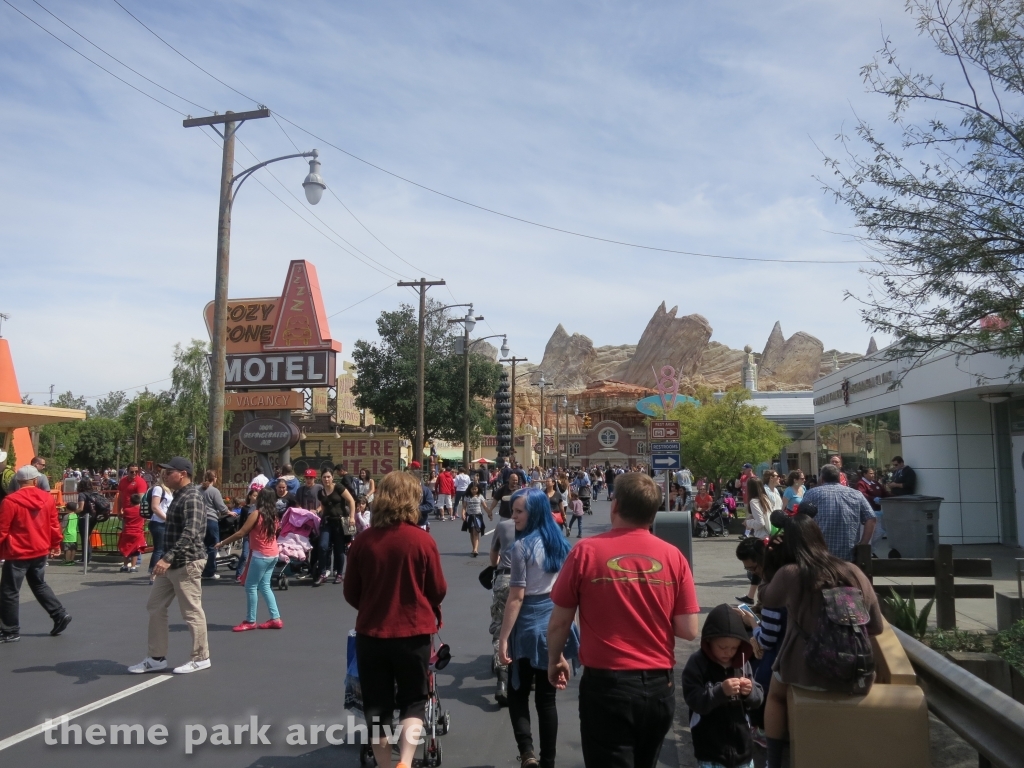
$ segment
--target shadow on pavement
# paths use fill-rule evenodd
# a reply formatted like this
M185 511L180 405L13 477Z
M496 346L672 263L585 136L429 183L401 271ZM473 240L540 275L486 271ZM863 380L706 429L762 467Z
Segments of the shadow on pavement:
M490 670L491 655L481 655L472 661L460 663L453 661L438 675L442 679L446 676L455 677L450 683L438 683L438 691L443 707L446 700L454 700L485 712L493 713L502 710L493 698L495 677ZM469 680L483 681L487 684L482 686L464 687L464 683Z
M40 666L12 669L13 673L54 672L59 675L79 678L75 681L75 685L97 681L106 676L124 676L129 674L125 664L107 660L99 660L93 659L62 662L52 666Z
M207 623L207 632L228 632L233 630L232 625L226 624L219 624ZM189 630L187 624L169 624L169 632L188 632Z

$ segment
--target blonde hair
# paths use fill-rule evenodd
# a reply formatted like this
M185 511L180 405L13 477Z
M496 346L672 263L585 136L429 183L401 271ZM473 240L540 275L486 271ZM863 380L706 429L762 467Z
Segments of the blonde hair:
M404 522L418 524L420 517L419 505L422 498L422 488L420 482L410 474L399 472L390 472L383 477L376 487L370 525L375 528L388 528Z

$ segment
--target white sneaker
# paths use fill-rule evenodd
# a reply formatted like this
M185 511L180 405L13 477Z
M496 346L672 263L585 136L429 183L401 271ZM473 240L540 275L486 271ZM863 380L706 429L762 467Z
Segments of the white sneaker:
M193 660L181 666L174 668L173 672L176 674L188 674L197 671L210 668L211 666L211 660L208 658L203 660Z
M166 660L158 660L148 657L141 662L128 668L128 673L138 674L162 671L168 667Z

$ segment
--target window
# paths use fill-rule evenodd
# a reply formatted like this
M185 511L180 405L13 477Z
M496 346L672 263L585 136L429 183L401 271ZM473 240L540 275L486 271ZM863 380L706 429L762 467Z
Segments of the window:
M568 451L570 456L578 456L580 452L580 442L571 442L568 447Z
M599 441L604 448L611 448L615 446L619 439L618 433L614 428L606 427L600 431L598 437Z
M641 455L645 455L647 452L647 447L646 442L640 440L636 445L637 454Z
M852 419L846 422L819 426L817 430L817 444L819 456L819 466L827 464L831 456L840 455L844 470L850 472L862 466L883 470L889 465L893 457L901 454L901 435L899 409Z

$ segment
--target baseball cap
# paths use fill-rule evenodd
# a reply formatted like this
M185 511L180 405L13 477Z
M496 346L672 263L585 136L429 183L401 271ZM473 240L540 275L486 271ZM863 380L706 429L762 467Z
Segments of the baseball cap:
M317 474L315 469L310 468L305 470L304 477L311 478L316 478Z
M420 462L413 460L410 464L410 468L413 469L419 469L422 467L421 466Z
M194 477L194 471L193 464L187 459L183 457L173 457L169 462L159 464L158 466L163 469L171 469L187 473L190 477Z
M15 476L16 481L20 483L27 482L40 478L41 474L37 468L31 465L27 465L18 469Z
M753 469L752 464L748 463L744 463L742 468L745 469Z

